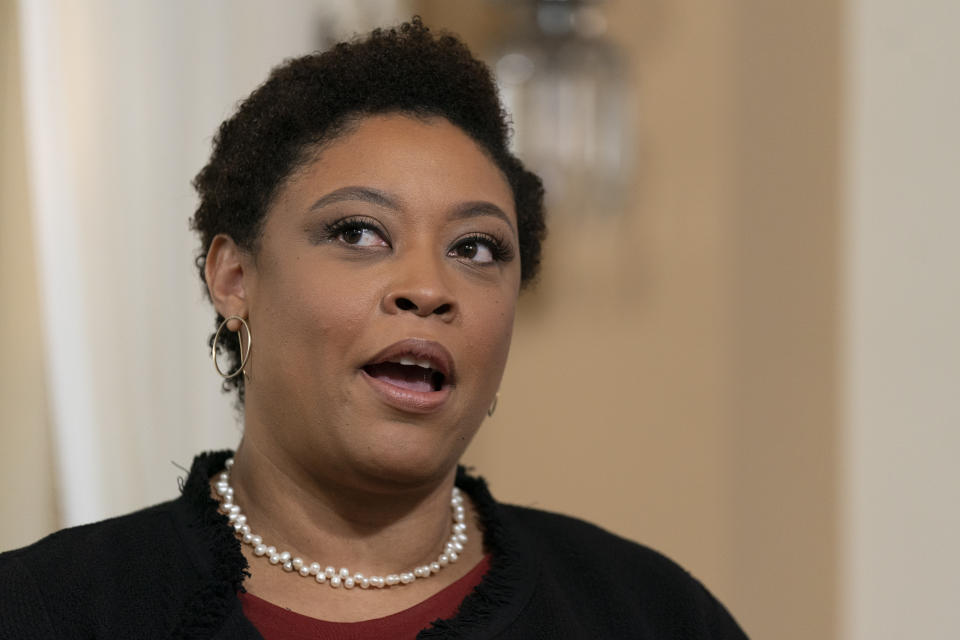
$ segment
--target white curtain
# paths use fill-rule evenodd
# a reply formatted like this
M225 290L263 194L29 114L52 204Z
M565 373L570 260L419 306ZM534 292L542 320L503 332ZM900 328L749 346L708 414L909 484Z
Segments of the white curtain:
M270 68L287 57L313 51L326 39L395 21L404 14L402 3L385 0L257 2L253 0L56 1L22 0L19 6L29 178L47 354L48 389L62 521L65 526L99 519L175 496L180 472L170 461L188 467L195 451L236 445L240 432L231 397L222 395L205 346L214 315L202 292L193 263L197 242L187 225L196 203L189 181L207 160L214 131L238 101L264 80Z

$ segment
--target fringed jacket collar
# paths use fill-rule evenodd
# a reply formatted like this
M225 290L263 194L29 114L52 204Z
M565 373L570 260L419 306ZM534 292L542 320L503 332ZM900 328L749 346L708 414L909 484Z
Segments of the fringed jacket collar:
M250 574L248 564L241 551L241 544L210 494L209 479L224 468L225 461L234 453L230 450L200 454L195 458L188 476L182 485L182 495L176 502L182 503L180 523L195 566L204 578L200 586L188 599L174 637L184 639L225 637L236 638L238 631L254 632L252 625L244 619L237 595L243 588L243 579ZM468 637L481 632L484 637L493 637L498 631L495 627L505 628L521 610L532 589L535 563L532 555L524 556L517 542L506 535L498 503L493 499L483 478L471 476L462 465L458 469L456 484L472 498L480 517L485 549L491 556L491 568L473 593L464 600L455 618L437 621L419 634L418 639Z

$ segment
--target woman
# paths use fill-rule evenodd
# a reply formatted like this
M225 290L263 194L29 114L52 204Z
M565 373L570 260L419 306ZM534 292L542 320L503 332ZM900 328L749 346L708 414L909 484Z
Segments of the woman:
M199 455L177 499L125 517L60 532L30 547L0 556L0 629L5 637L362 638L743 638L734 620L702 586L667 558L578 520L496 503L482 482L456 465L484 417L493 410L508 351L518 292L536 276L544 227L541 182L508 152L506 121L488 70L451 36L436 38L416 19L395 30L374 32L366 39L285 63L221 126L210 162L194 181L201 200L192 224L201 237L200 273L217 313L218 330L211 339L215 366L242 403L245 433L237 451Z

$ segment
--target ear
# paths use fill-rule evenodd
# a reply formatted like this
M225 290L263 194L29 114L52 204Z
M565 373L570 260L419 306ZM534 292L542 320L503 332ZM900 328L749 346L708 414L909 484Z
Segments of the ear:
M247 280L252 276L248 254L238 246L231 237L219 233L213 240L207 253L204 270L207 287L215 308L223 317L238 316L246 318L249 312L249 301L247 297ZM233 320L228 325L228 329L234 331L239 330L239 321Z

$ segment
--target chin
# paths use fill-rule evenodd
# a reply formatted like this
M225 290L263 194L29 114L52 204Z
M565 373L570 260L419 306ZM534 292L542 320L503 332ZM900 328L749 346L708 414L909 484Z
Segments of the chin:
M395 487L414 487L434 484L446 477L456 465L470 439L459 437L443 438L419 425L403 424L393 424L377 430L375 441L363 449L362 455L355 460L357 470L369 479Z

